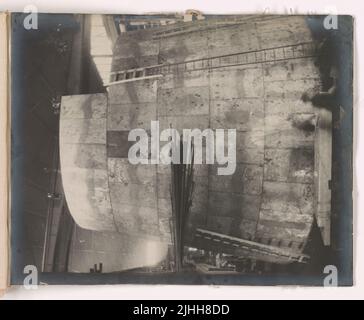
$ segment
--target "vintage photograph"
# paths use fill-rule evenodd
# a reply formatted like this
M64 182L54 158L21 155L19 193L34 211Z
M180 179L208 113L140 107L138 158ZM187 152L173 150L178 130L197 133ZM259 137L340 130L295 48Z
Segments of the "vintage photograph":
M194 9L182 13L131 15L16 13L11 15L11 284L23 284L25 267L37 270L40 282L46 284L191 284L258 285L352 286L352 248L353 58L353 20L351 16L287 15L207 15Z

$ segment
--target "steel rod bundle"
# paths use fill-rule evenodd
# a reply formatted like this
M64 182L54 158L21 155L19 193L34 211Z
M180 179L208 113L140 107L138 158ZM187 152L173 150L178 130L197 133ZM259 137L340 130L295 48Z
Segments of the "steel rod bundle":
M189 151L184 155L184 144L183 140L173 147L176 148L180 148L180 163L176 164L172 162L171 169L172 173L171 190L172 212L173 220L173 239L175 254L176 271L180 271L183 267L184 243L184 232L188 221L189 213L192 203L192 196L194 187L193 176L193 168L194 150L192 142L189 148L185 148Z

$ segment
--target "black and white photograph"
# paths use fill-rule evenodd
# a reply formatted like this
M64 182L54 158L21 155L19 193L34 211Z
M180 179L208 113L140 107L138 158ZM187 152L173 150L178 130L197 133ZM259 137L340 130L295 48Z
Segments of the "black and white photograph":
M350 125L352 102L352 19L348 16L339 16L340 29L336 30L324 16L237 15L207 16L197 10L189 10L182 14L140 15L98 15L38 14L36 18L23 13L12 15L12 182L12 279L17 282L23 275L24 266L31 265L44 274L45 282L78 282L77 274L89 274L90 283L101 274L118 274L120 281L158 283L298 284L323 285L325 266L336 266L343 274L342 285L351 285L351 218L350 204L340 213L345 194L340 193L344 185L350 186L350 163L340 161L344 154L349 159L352 146L350 142L351 128L347 127L344 135L340 115L344 112Z
M354 281L353 266L353 189L354 19L351 15L279 14L210 14L194 9L173 13L117 14L43 13L31 5L26 10L9 14L9 140L9 286L106 284L173 285L351 287Z

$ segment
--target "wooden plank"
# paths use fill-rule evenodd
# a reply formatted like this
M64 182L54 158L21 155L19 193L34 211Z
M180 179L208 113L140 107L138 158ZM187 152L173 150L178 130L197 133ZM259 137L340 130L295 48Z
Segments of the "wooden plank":
M315 173L317 173L315 181L316 189L316 197L317 205L315 213L316 214L317 222L321 232L323 241L326 246L330 245L331 241L331 191L329 187L329 183L331 180L331 168L332 164L331 160L332 150L332 136L331 132L332 124L332 112L321 107L319 114L318 125L315 138Z

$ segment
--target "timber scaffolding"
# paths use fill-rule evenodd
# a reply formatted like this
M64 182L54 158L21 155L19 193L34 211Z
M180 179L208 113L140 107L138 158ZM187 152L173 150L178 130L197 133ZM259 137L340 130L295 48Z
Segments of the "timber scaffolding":
M110 82L105 86L128 82L151 79L157 79L169 74L177 74L183 72L189 72L245 65L250 65L262 63L269 63L289 60L294 59L310 58L318 56L318 43L314 42L305 42L300 44L282 46L264 49L217 56L168 64L162 64L139 68L111 72Z

